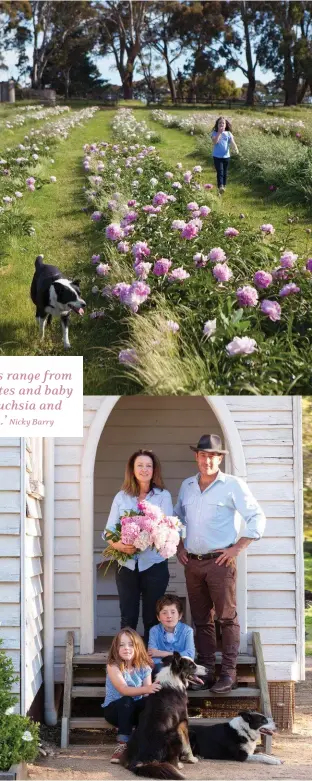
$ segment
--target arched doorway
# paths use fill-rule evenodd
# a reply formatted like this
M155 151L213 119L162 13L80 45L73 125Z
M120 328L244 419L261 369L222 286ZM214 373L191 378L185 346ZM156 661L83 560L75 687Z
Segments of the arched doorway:
M97 499L97 490L94 486L94 473L98 449L104 453L102 460L108 464L114 459L117 465L109 475L104 462L103 471L98 474L99 486L107 479L110 488L106 489L106 503L110 491L113 495L119 487L126 458L138 445L156 449L163 462L165 453L168 459L168 474L164 473L167 487L174 495L182 478L194 472L193 461L181 468L181 463L191 459L188 443L194 441L206 430L222 434L229 452L224 469L242 478L246 478L246 467L243 449L239 434L224 397L104 397L102 402L91 424L84 446L81 470L81 584L82 599L81 608L81 653L92 653L94 649L94 541L105 524L99 517L94 527L94 512L100 508L93 504ZM242 553L239 560L238 575L238 608L241 625L241 651L247 648L246 554ZM180 465L172 475L172 464ZM184 467L189 471L183 472Z

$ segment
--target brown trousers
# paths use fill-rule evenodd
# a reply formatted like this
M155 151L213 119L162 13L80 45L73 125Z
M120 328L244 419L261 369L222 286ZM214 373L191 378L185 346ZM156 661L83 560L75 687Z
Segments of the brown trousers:
M198 654L198 662L212 669L215 665L215 652L217 648L215 626L215 619L219 621L222 633L222 665L221 674L235 676L237 658L240 642L240 628L237 616L236 595L236 559L229 567L217 565L215 559L199 560L189 558L185 570L186 582L191 611L196 631L195 641Z

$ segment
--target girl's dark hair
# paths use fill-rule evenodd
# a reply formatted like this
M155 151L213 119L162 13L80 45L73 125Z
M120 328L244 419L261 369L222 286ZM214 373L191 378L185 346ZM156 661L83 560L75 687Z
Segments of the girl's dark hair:
M228 119L227 120L224 116L220 116L216 121L213 130L217 132L218 130L218 124L221 119L224 119L226 126L225 130L231 132L232 132L232 128L231 124Z
M134 474L134 465L136 458L142 455L147 456L152 460L153 466L153 473L150 485L150 490L154 487L164 489L164 485L161 472L161 466L158 458L151 450L141 449L133 453L127 463L125 471L125 476L122 488L123 491L132 496L138 496L140 491L140 487Z

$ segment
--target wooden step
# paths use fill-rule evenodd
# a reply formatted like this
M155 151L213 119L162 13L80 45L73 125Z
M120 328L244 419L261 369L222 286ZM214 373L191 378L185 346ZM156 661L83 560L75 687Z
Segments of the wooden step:
M80 669L78 673L74 672L74 685L86 685L88 684L93 685L104 685L106 681L106 675L99 673L88 674Z
M106 665L108 654L107 652L98 652L91 654L75 654L73 658L73 665L84 665L88 666L93 665ZM237 665L256 665L256 657L246 654L239 654L237 661ZM216 664L221 664L222 660L222 652L217 652L215 657L216 659Z
M192 690L188 690L188 698L191 699L199 698L203 699L230 698L258 698L260 695L260 689L251 687L237 687L237 688L223 694L219 693L215 693L208 689Z
M108 657L108 653L102 652L104 653L83 654L85 655L79 654L75 654L73 658L73 665L105 665Z
M114 729L114 727L106 721L106 719L102 717L72 717L69 721L69 729Z
M72 697L88 697L90 698L105 697L105 686L81 686L73 685L72 690Z
M188 691L188 699L199 698L206 698L210 699L220 697L243 698L245 697L250 698L256 698L260 696L260 689L253 687L238 687L224 694L217 694L208 689L192 690ZM77 697L84 698L104 698L106 690L104 686L81 686L73 685L72 690L72 697L77 698Z

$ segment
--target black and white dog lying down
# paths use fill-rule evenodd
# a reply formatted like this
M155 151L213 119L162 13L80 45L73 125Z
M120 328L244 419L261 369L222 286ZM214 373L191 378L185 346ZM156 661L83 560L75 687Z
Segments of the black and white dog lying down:
M190 740L193 752L204 759L243 761L279 765L283 762L276 757L261 753L253 754L261 734L273 734L276 728L273 720L266 717L262 714L254 711L242 711L230 721L209 726L194 723L190 728Z
M172 656L165 657L160 671L155 675L155 680L161 684L162 688L154 694L147 697L144 709L140 716L139 723L132 735L120 759L120 763L138 776L157 779L185 779L178 769L183 766L180 760L192 763L198 762L191 749L188 732L187 695L188 682L203 683L197 676L206 674L206 668L198 665L191 659L174 652Z
M86 303L80 296L79 280L72 281L66 278L57 267L43 263L43 256L39 255L36 259L35 264L35 272L32 281L30 295L33 302L36 307L36 317L39 322L40 334L43 341L46 324L51 322L52 316L60 317L62 327L64 348L69 350L70 346L68 335L69 316L71 311L80 315L84 314Z

